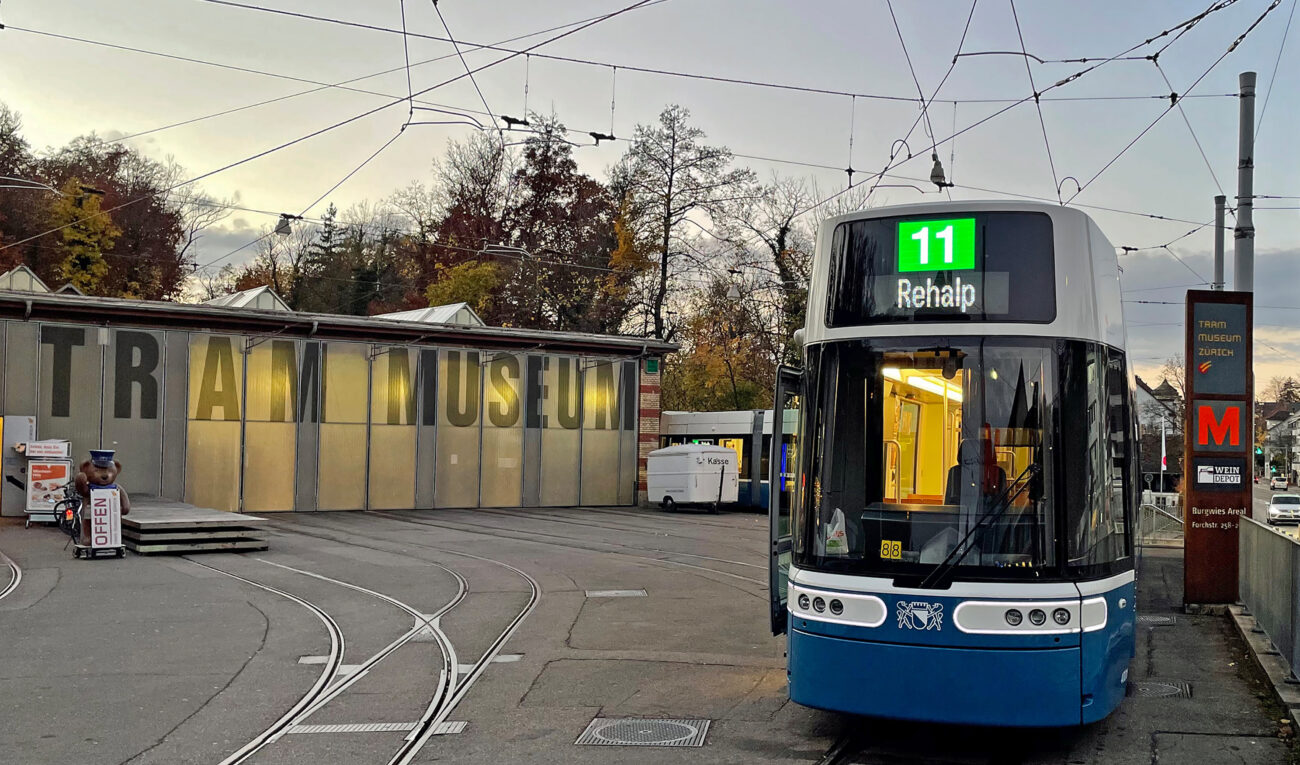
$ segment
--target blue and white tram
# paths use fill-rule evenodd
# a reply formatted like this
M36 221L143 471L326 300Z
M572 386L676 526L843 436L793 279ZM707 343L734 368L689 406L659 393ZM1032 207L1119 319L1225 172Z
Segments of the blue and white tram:
M829 219L819 231L800 369L780 370L773 441L798 454L784 474L772 464L772 614L773 633L787 632L790 698L809 707L887 718L1003 726L1069 726L1100 720L1121 703L1135 646L1135 586L1132 526L1138 491L1133 379L1127 360L1116 252L1093 221L1077 209L1039 204L995 201L933 203L870 210Z

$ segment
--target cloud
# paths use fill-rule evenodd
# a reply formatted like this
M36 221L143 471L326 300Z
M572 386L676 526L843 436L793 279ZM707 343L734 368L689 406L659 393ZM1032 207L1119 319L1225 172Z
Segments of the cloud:
M1164 249L1123 255L1120 259L1130 358L1138 374L1154 384L1160 380L1159 370L1166 360L1184 352L1185 295L1188 289L1207 289L1213 271L1212 252L1176 252L1176 257ZM1273 376L1300 376L1300 301L1296 300L1296 285L1300 283L1300 248L1285 248L1256 253L1255 266L1255 330L1254 359L1256 386L1261 387ZM1230 250L1226 256L1225 273L1230 284L1232 280L1232 255Z
M227 264L238 266L252 258L257 250L253 247L244 247L265 233L266 229L264 225L258 225L246 218L241 216L228 219L203 231L194 248L196 262L201 266L214 262L213 268L218 268ZM241 247L246 248L233 255L225 257Z

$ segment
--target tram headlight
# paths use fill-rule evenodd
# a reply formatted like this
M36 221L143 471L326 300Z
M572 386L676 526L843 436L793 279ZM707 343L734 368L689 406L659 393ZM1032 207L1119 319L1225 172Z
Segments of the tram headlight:
M843 613L843 605L841 601L837 599L832 599L829 604L829 608L832 614L839 615Z
M813 601L813 608L816 612L820 613L824 611L826 607L825 601L820 597L816 597Z
M1019 610L1015 609L1008 609L1005 614L1005 619L1010 626L1017 626L1021 624L1023 620L1023 616Z
M1066 625L1070 621L1071 615L1069 611L1063 608L1058 608L1053 611L1053 620L1059 625Z
M800 594L798 598L798 604L801 609L807 611L810 607L810 597L806 594Z
M1034 609L1029 612L1028 617L1031 623L1036 626L1040 626L1044 624L1046 620L1046 613L1040 609Z

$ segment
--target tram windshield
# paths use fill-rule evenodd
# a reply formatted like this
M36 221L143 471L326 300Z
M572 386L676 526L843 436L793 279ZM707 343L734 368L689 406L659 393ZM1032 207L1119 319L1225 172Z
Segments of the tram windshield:
M1106 349L1080 342L989 337L852 340L818 347L810 355L812 382L805 423L806 476L795 556L804 564L825 570L881 575L921 575L946 562L976 577L1038 577L1056 573L1061 563L1079 566L1113 561L1126 555L1123 482L1125 415L1122 395L1110 396L1110 389L1124 390L1122 362L1109 363Z

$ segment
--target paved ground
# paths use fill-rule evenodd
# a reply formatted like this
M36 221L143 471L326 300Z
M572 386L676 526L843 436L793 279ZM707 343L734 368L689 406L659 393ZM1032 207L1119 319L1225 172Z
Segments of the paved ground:
M710 516L613 509L555 510L293 515L276 517L268 553L74 562L54 530L0 526L0 546L24 572L20 585L0 602L0 717L0 759L7 763L219 763L251 743L328 679L343 690L299 724L316 726L420 721L452 669L460 680L452 709L429 722L466 723L463 732L431 736L409 762L817 763L837 743L844 744L839 762L1274 763L1288 760L1264 692L1225 620L1176 614L1182 580L1180 551L1149 551L1138 583L1141 613L1176 617L1170 626L1142 626L1133 679L1188 681L1191 699L1129 698L1113 718L1085 729L1035 733L902 725L815 712L785 700L783 641L771 638L766 623L765 519L741 514ZM399 732L288 732L253 753L255 763L384 763L412 748ZM686 749L574 746L577 736L595 716L712 719L705 747ZM601 597L594 591L645 590L644 597ZM455 667L444 667L441 639L455 652ZM0 594L11 575L0 557ZM410 616L446 612L430 624Z

